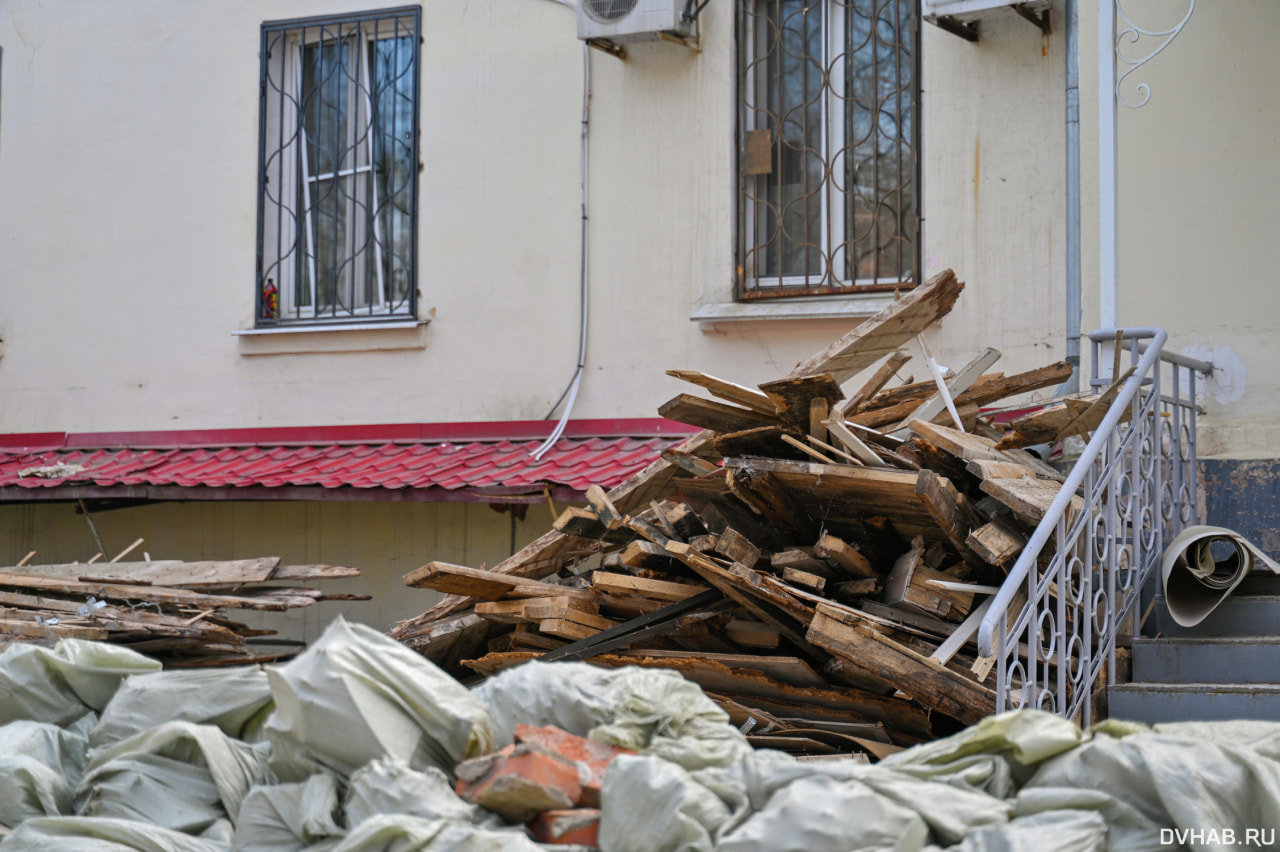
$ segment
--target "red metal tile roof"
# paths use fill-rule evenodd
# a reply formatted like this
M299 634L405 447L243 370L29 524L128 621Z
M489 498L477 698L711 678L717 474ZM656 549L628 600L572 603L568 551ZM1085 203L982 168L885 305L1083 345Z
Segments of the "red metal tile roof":
M303 442L296 440L315 430L274 430L268 435L254 429L220 433L127 433L124 441L136 446L119 446L121 433L94 436L0 436L0 499L9 501L54 496L48 488L66 496L177 496L173 489L251 489L263 498L262 489L356 489L381 490L388 499L404 499L389 493L423 489L411 499L464 499L501 501L522 496L542 498L544 487L556 490L557 499L572 499L595 483L608 489L633 475L689 436L688 427L664 421L579 421L539 460L531 455L554 424L545 421L509 423L506 432L515 438L498 438L501 424L435 424L398 427L324 427L324 442ZM452 430L455 440L438 439ZM361 441L376 434L382 441ZM467 440L473 434L489 440ZM222 439L202 443L200 437Z

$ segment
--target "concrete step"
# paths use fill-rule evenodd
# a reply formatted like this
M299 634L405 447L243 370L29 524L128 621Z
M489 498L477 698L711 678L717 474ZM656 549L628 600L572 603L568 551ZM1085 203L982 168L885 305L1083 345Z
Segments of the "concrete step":
M1132 648L1132 681L1136 683L1185 684L1189 683L1236 684L1280 683L1280 636L1231 636L1227 637L1185 637L1135 638Z
M1280 595L1280 576L1268 570L1253 570L1232 594L1236 596L1245 595Z
M1183 721L1210 721L1240 719L1274 720L1280 717L1280 684L1210 684L1202 683L1174 684L1133 683L1109 687L1108 692L1108 714L1110 718L1148 723Z
M1189 628L1183 627L1174 622L1163 600L1158 600L1144 630L1145 635L1158 635L1167 637L1254 636L1273 634L1280 630L1280 595L1242 595L1237 591L1224 601L1197 626Z

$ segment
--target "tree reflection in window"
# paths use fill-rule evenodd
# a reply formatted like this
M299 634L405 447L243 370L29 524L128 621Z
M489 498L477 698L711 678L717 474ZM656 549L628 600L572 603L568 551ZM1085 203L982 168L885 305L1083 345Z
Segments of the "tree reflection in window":
M842 291L893 284L912 278L916 263L915 9L911 0L746 0L743 96L743 131L767 134L769 163L756 162L744 178L743 235L743 296Z
M416 209L417 15L377 18L376 14L350 19L264 26L263 149L263 190L260 207L259 319L271 323L413 316L415 309L413 217ZM276 297L275 307L262 293Z

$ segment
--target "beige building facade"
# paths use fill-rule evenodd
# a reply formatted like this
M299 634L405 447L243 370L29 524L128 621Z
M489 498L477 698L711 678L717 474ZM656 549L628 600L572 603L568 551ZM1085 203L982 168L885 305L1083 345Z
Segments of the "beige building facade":
M390 8L339 0L227 0L215 2L3 0L0 18L0 434L16 453L33 434L105 434L111 446L130 446L127 434L181 432L186 442L232 430L346 428L355 442L366 425L550 421L565 413L564 393L581 365L571 419L645 421L684 386L663 371L686 367L750 385L777 377L892 299L886 273L850 273L841 293L743 299L743 281L768 263L743 249L768 216L743 188L785 183L786 154L751 167L745 147L754 125L741 106L776 78L753 64L768 3L709 0L698 14L696 46L661 41L627 44L625 59L583 45L572 6L552 0L448 0ZM1117 323L1168 328L1171 349L1214 363L1199 431L1210 519L1266 532L1275 517L1243 504L1232 476L1265 493L1280 466L1279 290L1263 283L1280 258L1280 108L1267 90L1280 65L1267 39L1280 28L1280 7L1265 0L1199 4L1175 40L1123 83L1151 87L1146 107L1119 110ZM1004 353L996 368L1012 373L1065 357L1068 277L1065 3L1048 4L1048 33L1003 7L980 16L976 43L919 20L918 50L904 59L920 101L894 113L895 133L919 124L896 220L875 233L908 240L921 277L954 267L967 291L928 342L945 364L959 366L990 345ZM108 491L93 491L88 505L110 550L143 536L153 557L196 559L280 555L290 561L358 564L373 602L329 606L381 627L424 610L430 593L402 591L397 577L428 560L491 565L547 528L551 509L535 502L525 518L489 511L493 496L468 502L237 499L215 487L105 512ZM1088 333L1108 314L1100 292L1098 3L1080 2L1081 326ZM0 562L88 559L95 551L71 484L54 495L5 490L0 510ZM1122 11L1154 32L1179 23L1183 4L1130 0ZM825 196L813 206L813 232L855 229L861 214ZM390 141L363 140L358 126L378 128L384 103L413 94L415 111L389 113ZM307 34L335 25L353 47L309 54ZM331 130L356 160L327 167L315 138ZM345 280L366 315L322 316ZM825 243L815 250L837 280L854 262ZM829 22L855 16L859 3L809 4ZM823 128L853 97L823 93ZM355 265L298 263L330 249ZM304 636L315 632L324 615L298 615ZM305 91L321 93L315 115L297 104ZM285 126L305 127L308 140L289 145Z

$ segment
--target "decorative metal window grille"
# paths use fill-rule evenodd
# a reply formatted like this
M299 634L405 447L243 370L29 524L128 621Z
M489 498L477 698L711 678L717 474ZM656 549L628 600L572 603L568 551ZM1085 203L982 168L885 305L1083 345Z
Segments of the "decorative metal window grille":
M268 23L262 26L258 256L256 304L257 326L398 320L416 317L418 102L420 8L408 8L353 15Z
M740 117L739 298L761 298L891 289L914 280L919 266L918 216L919 158L919 17L915 0L740 0Z

